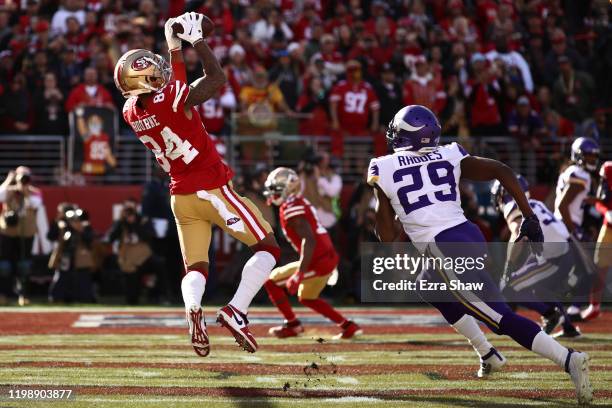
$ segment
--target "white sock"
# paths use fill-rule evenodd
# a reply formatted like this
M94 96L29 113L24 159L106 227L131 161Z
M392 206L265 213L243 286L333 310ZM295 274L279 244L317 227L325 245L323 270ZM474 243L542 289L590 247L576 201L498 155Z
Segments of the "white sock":
M550 336L543 331L540 331L535 337L531 346L532 351L556 363L561 368L565 369L565 363L569 349L563 346Z
M263 251L258 251L247 261L243 269L241 280L235 295L229 303L243 313L247 313L250 303L268 278L276 263L275 259L269 252Z
M468 341L472 346L476 352L481 358L488 353L493 346L488 341L485 335L480 328L473 317L469 315L463 315L452 327L458 332L468 339Z
M181 283L181 290L186 310L188 309L193 305L201 305L201 301L205 290L206 280L203 274L197 271L191 271L186 274Z

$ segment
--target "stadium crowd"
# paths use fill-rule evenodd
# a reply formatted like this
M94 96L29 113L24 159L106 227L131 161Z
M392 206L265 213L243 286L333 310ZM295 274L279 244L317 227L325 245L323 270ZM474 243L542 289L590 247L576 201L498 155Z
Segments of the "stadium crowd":
M605 118L612 95L612 80L607 74L612 66L612 44L610 40L609 3L604 0L569 1L555 0L398 0L384 1L268 0L201 1L5 0L0 9L0 112L3 134L67 133L67 113L84 104L120 108L123 100L113 84L112 70L115 62L125 50L141 47L165 54L163 22L187 8L207 14L216 24L208 42L225 67L230 85L219 98L221 109L247 110L251 104L266 100L276 112L313 114L302 126L302 134L332 134L341 137L370 137L384 131L392 113L405 104L424 104L441 117L445 134L467 136L512 135L524 150L537 150L543 142L583 135L604 138L610 130ZM186 49L187 68L191 77L200 71L194 51ZM206 115L212 133L223 133L223 116Z
M146 48L167 56L163 27L166 19L191 9L206 14L216 23L208 42L225 69L229 82L219 95L199 108L208 131L222 140L232 132L228 111L249 113L268 110L299 119L299 135L331 135L331 154L305 157L300 167L306 194L315 204L332 236L341 241L337 225L345 236L359 236L344 243L345 254L358 254L357 242L374 240L372 193L363 182L357 183L342 212L338 208L342 182L339 158L348 161L344 142L354 138L371 145L379 144L394 113L405 104L428 105L440 118L444 135L457 136L467 148L488 136L508 136L520 147L525 166L543 181L554 181L566 146L577 136L588 136L602 142L609 138L612 123L608 118L612 96L612 37L608 0L391 0L387 1L275 0L188 1L174 0L0 0L0 139L3 134L68 134L68 113L87 106L108 107L120 113L124 100L113 83L113 67L119 56L131 48ZM260 194L267 169L255 166L253 171L243 171L242 193L264 204ZM202 73L194 50L184 47L188 80L196 79ZM461 188L466 210L477 221L477 200L469 185ZM137 270L147 261L159 269L159 259L149 259L149 250L143 250L141 264L128 266ZM359 257L346 257L346 269L357 275ZM128 303L137 302L136 288L128 296Z

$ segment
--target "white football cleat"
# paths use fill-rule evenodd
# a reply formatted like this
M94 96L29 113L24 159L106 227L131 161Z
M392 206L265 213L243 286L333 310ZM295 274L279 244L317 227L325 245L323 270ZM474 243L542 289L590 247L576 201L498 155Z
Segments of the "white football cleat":
M186 313L189 327L189 331L191 338L191 343L196 354L202 357L206 357L210 351L209 337L208 337L206 325L201 306L193 304Z
M491 348L489 352L481 358L481 365L478 371L477 376L480 378L486 378L491 374L495 372L499 371L506 365L507 359L499 352L495 348Z
M248 325L249 323L246 315L233 306L229 304L217 311L217 322L231 332L239 346L247 352L253 353L257 350L258 345L253 335L250 331Z
M590 404L593 399L593 391L590 383L589 374L589 356L583 352L577 352L570 348L568 349L568 353L565 364L565 371L569 373L575 386L577 399L579 404L586 405Z

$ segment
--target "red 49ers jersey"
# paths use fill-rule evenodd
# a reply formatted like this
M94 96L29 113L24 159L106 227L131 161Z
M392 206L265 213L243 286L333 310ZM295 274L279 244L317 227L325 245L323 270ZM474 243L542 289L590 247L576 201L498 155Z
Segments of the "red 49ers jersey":
M363 81L357 84L344 80L333 86L330 97L330 102L338 102L338 118L341 128L349 133L353 136L363 136L368 133L367 129L368 125L369 114L371 110L378 110L380 106L377 96L370 84Z
M233 175L231 169L224 164L206 130L196 109L191 107L192 118L188 119L184 112L184 106L189 90L188 85L178 80L172 80L165 87L146 98L131 97L126 102L123 109L124 118L134 131L142 143L153 152L159 164L171 177L170 190L172 194L190 194L200 190L211 190L227 184Z
M302 239L295 230L288 225L288 221L295 217L303 217L309 224L315 236L316 243L311 262L309 266L309 271L314 271L316 275L323 276L331 273L338 263L338 257L327 231L320 223L317 217L316 209L309 203L309 201L301 196L290 196L280 207L280 222L284 235L296 251L301 254Z

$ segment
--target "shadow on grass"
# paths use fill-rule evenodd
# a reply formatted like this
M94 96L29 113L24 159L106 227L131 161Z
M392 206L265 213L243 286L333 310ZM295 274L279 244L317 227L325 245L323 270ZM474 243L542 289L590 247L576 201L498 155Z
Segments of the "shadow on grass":
M250 408L254 407L263 408L274 408L278 405L268 399L272 398L264 392L254 392L250 388L230 387L222 388L224 396L232 400L233 406L237 408Z

